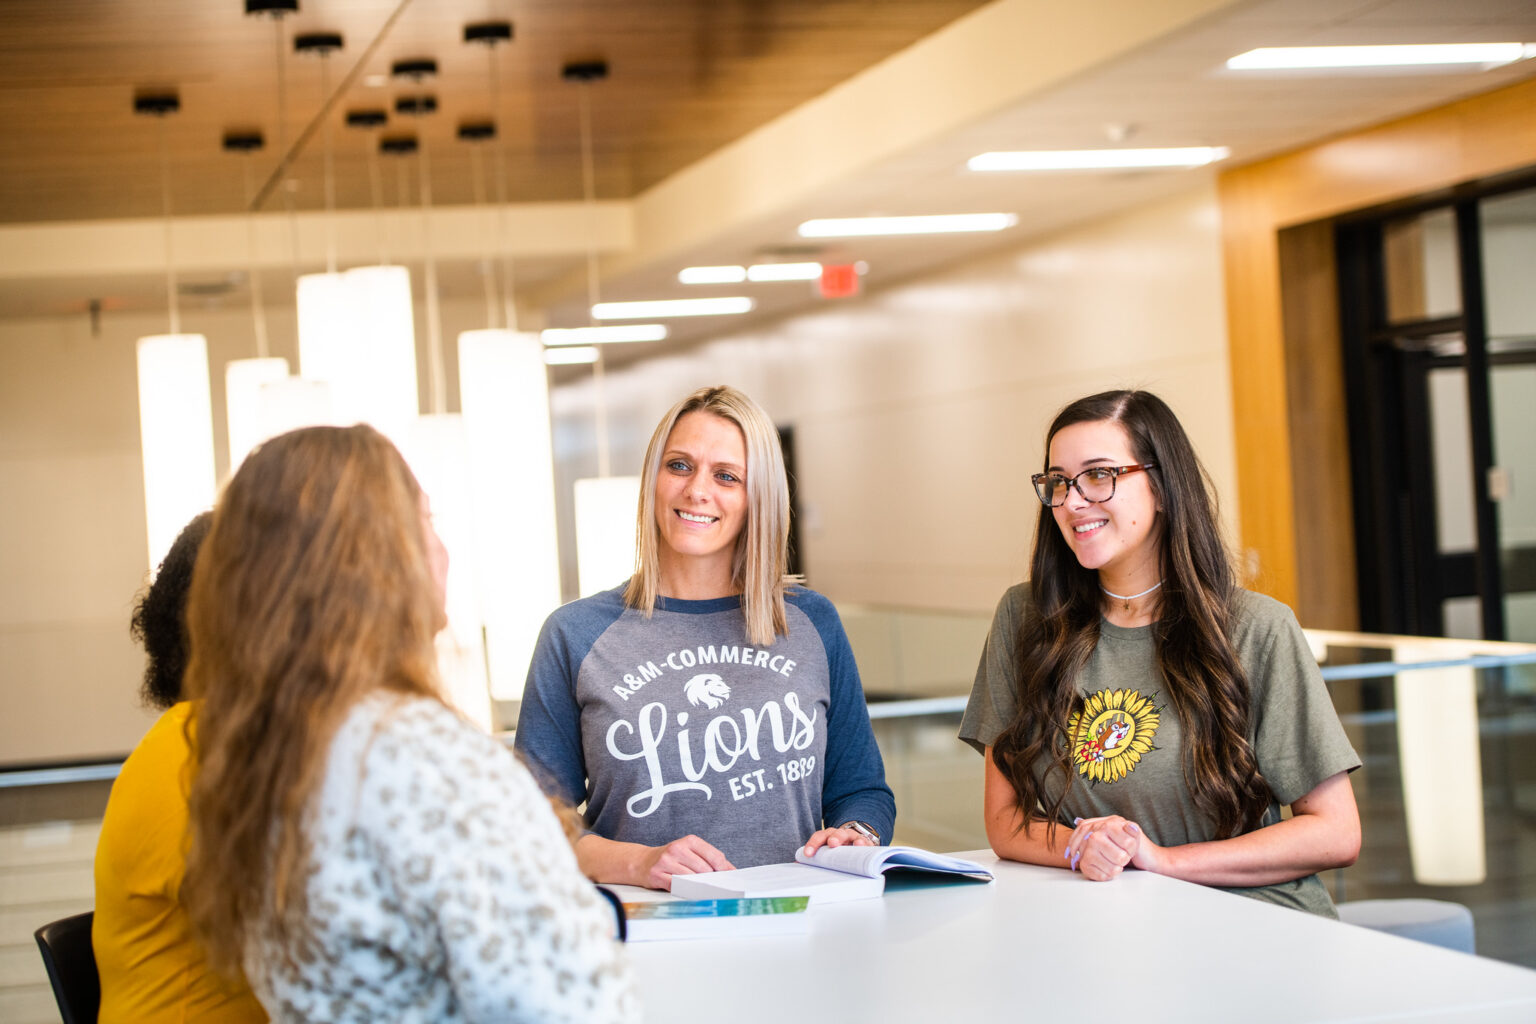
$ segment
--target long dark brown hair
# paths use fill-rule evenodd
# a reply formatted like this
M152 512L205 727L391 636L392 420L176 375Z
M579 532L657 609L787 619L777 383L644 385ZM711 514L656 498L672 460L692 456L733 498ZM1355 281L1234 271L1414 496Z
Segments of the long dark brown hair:
M271 919L277 940L290 952L304 941L306 864L305 811L323 772L328 747L348 710L367 694L381 690L440 699L433 640L443 614L428 561L417 483L397 450L376 430L361 426L301 429L266 442L245 460L221 499L194 571L188 614L191 655L186 676L187 696L201 701L188 727L197 768L189 799L191 841L181 898L212 965L227 974L238 968L252 921Z
M1147 473L1159 509L1158 540L1162 586L1158 592L1154 636L1160 681L1179 718L1184 735L1184 774L1196 805L1224 838L1256 826L1273 798L1250 743L1250 686L1231 640L1237 584L1220 533L1209 480L1176 416L1161 399L1145 391L1111 391L1076 400L1058 413L1046 436L1046 462L1054 436L1066 427L1085 422L1115 422L1127 433L1136 462L1157 464ZM1050 507L1040 506L1029 580L1033 602L1022 622L1016 648L1018 714L993 745L993 761L1014 789L1022 812L1020 829L1042 816L1048 823L1048 837L1061 816L1061 807L1075 778L1071 757L1076 738L1066 732L1071 713L1082 705L1075 682L1099 640L1102 597L1096 572L1081 566L1059 529ZM1063 782L1054 800L1046 797L1045 779L1058 772Z

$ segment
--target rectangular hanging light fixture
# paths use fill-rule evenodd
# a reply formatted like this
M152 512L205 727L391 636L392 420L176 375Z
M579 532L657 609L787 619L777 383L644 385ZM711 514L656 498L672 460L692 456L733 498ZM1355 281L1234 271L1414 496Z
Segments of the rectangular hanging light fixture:
M822 265L818 262L794 262L788 263L756 264L747 268L747 280L754 282L805 281L819 279L822 273Z
M498 700L520 699L539 629L546 616L560 605L561 591L555 506L553 456L544 347L533 334L494 329L463 332L459 337L459 378L475 526L475 568L485 628L491 693Z
M635 572L637 510L640 492L640 478L636 476L577 479L574 485L575 522L580 596L588 596L613 587L629 578Z
M548 365L574 365L595 363L599 357L599 349L595 346L569 346L547 348L544 353L544 362Z
M1260 47L1228 59L1226 67L1233 70L1315 69L1433 66L1438 65L1479 65L1485 69L1500 66L1536 55L1536 44L1516 42L1494 43L1360 45L1348 46Z
M251 450L270 436L265 432L267 423L263 405L263 393L265 385L289 377L289 368L286 358L269 357L234 360L225 365L225 389L228 435L229 473L232 477Z
M398 266L363 266L343 272L301 275L297 290L300 372L305 379L323 381L331 388L332 413L337 423L367 422L400 444L419 412L414 319L408 269Z
M755 306L751 297L733 296L710 298L637 301L627 302L601 302L592 306L591 315L598 320L659 318L674 317L742 314L748 312Z
M543 343L548 346L583 345L655 341L664 340L668 335L667 326L658 324L638 324L572 328L553 328L542 331L540 336Z
M136 347L142 453L145 490L149 567L154 571L187 521L213 506L217 494L207 344L203 334L168 334L140 337Z
M799 225L798 232L802 237L847 237L984 232L1001 231L1017 224L1017 215L1010 213L981 213L971 214L812 219Z
M260 388L258 432L266 439L293 430L311 426L346 425L352 421L343 422L334 414L330 385L323 381L313 381L297 376L289 376L264 383Z
M679 283L689 284L739 283L747 279L747 269L739 265L733 266L702 266L685 268L678 273Z
M450 702L466 716L488 732L493 720L487 674L482 615L477 588L476 571L479 561L475 535L467 441L464 420L459 414L419 415L411 427L410 439L401 449L431 505L433 527L449 554L445 597L447 625L435 638L439 669Z
M983 153L970 159L966 165L972 171L1031 171L1110 170L1145 168L1185 168L1201 166L1225 158L1231 152L1225 147L1166 147L1159 148L1038 151L1004 151Z

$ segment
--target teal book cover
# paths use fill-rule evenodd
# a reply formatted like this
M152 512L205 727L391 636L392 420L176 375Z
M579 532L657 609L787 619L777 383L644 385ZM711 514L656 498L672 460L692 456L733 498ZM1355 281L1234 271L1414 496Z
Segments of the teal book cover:
M730 898L698 900L669 900L623 903L626 940L633 942L711 938L736 938L804 933L809 927L809 898L805 896Z
M771 914L791 914L804 912L809 904L807 896L663 901L624 904L627 921L711 918L724 918Z

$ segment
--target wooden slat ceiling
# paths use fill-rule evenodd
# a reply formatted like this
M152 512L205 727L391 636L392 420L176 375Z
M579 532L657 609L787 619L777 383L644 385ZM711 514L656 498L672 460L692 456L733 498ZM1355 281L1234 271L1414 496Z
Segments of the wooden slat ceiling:
M285 190L298 210L324 208L325 124L330 124L337 208L368 208L374 203L373 168L379 135L418 134L425 152L434 203L475 202L478 162L485 197L495 198L495 149L458 140L460 123L495 118L504 152L506 197L513 201L571 200L582 196L578 89L590 89L597 196L627 198L981 5L975 0L303 0L299 12L280 20L245 15L244 0L4 0L0 18L0 223L159 216L162 144L177 215L227 214L243 210L266 183L273 186L261 208L281 209ZM422 160L385 156L377 162L382 202L416 201ZM461 41L466 23L512 21L516 38L491 52ZM132 112L136 91L177 90L181 112L160 121ZM294 36L321 31L342 33L345 49L327 58L293 54ZM609 62L609 79L585 87L565 81L560 71L568 61L597 58ZM262 131L267 147L249 158L223 152L221 138L234 129ZM389 77L393 61L433 57L439 74L417 84ZM390 123L374 133L343 126L347 110L390 108ZM397 96L434 94L438 112L416 119L392 113ZM282 138L291 152L308 129L312 135L281 175ZM328 90L336 95L330 117L317 119ZM279 52L285 105L279 127Z

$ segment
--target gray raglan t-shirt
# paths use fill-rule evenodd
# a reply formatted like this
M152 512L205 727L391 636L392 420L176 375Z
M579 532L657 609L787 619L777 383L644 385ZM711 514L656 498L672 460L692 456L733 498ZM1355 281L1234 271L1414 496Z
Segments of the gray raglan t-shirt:
M786 596L788 634L761 648L747 642L739 598L684 602L662 598L649 620L624 604L623 587L563 606L545 622L529 669L515 745L545 786L584 810L587 827L604 838L655 846L694 833L721 850L736 867L791 861L796 848L825 823L865 820L889 842L896 814L852 655L834 607L818 594L796 586Z
M1182 732L1177 713L1165 695L1156 662L1154 626L1125 628L1100 620L1100 639L1077 681L1084 739L1071 756L1075 779L1061 811L1068 829L1073 818L1118 814L1134 821L1160 846L1215 840L1214 828L1199 811L1185 781ZM1261 825L1281 821L1281 806L1290 804L1333 775L1359 767L1360 761L1343 731L1315 661L1290 608L1268 597L1240 590L1233 639L1250 684L1252 707L1250 734L1259 766L1275 797ZM979 751L992 745L1017 712L1016 644L1020 625L1031 597L1028 583L1013 586L1000 601L958 735ZM1332 917L1337 916L1321 879L1312 875L1289 882L1230 891ZM1053 800L1064 784L1059 771L1045 774L1046 795ZM1077 734L1078 720L1067 722L1069 734Z

